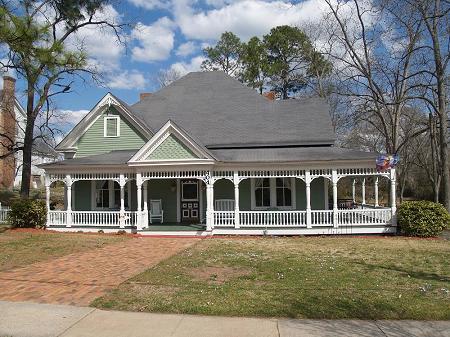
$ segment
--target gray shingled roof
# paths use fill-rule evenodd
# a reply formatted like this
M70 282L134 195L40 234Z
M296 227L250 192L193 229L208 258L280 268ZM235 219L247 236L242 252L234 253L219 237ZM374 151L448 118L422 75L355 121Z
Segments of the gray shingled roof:
M322 100L317 98L279 101L271 101L222 72L193 72L141 101L131 106L130 110L141 118L151 130L158 130L170 119L182 127L191 135L197 138L208 148L212 148L232 146L269 145L334 144L335 136L329 114L329 106Z
M215 149L211 151L219 162L314 162L340 160L375 160L377 154L353 150L326 146L328 147L307 147L285 148L269 148L247 149ZM95 167L101 165L125 165L137 150L116 150L109 153L65 160L47 164L39 165L42 167L58 167L81 166L90 166Z

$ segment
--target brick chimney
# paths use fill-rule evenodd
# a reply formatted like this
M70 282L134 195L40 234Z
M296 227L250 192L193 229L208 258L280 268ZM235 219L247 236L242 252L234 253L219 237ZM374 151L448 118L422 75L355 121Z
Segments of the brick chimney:
M146 92L144 93L140 93L140 101L144 100L146 98L151 96L153 94L151 93Z
M3 76L3 87L1 96L0 125L0 138L1 142L0 147L0 154L3 155L8 154L10 150L8 146L13 145L15 140L16 134L15 98L15 86L16 80L9 76ZM15 158L14 153L0 160L0 188L12 189L13 187L15 175Z
M270 92L263 93L263 96L270 100L275 100L276 96L276 93L272 91L268 91Z

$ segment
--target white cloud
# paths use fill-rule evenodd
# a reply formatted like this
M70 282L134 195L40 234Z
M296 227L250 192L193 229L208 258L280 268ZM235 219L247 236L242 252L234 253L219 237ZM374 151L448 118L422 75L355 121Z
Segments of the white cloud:
M308 22L322 19L323 14L327 9L326 3L321 0L306 0L297 4L280 1L276 1L268 2L260 0L245 0L243 1L233 2L223 7L209 10L195 10L190 2L179 1L174 5L175 20L185 36L192 39L207 40L217 40L224 31L232 31L244 40L246 40L253 36L260 36L269 32L271 28L281 25L297 25L303 22Z
M197 46L195 42L191 41L189 41L187 42L182 44L177 48L176 55L179 56L183 56L183 57L191 55L197 50Z
M86 26L77 31L73 36L69 38L67 45L69 49L78 50L82 46L89 56L88 64L94 67L97 71L107 73L111 71L119 69L120 65L120 60L125 52L125 46L118 41L113 29L107 27L91 26ZM95 19L100 20L106 20L112 23L117 24L121 22L121 16L112 5L105 5L102 10L96 13Z
M137 7L140 7L148 10L157 9L167 9L170 5L171 1L165 0L127 0L131 3Z
M170 68L176 71L182 75L184 75L189 72L198 71L200 70L201 63L206 59L202 56L197 56L193 58L188 63L184 62L179 62L172 64Z
M80 109L82 110L59 110L57 114L60 120L71 125L72 126L77 124L89 111L90 110L86 110Z
M142 89L146 87L147 81L142 73L135 70L131 71L124 71L115 75L110 77L110 80L108 84L107 83L108 87L115 89Z
M161 61L166 59L169 57L174 45L174 36L175 34L173 30L175 27L174 23L167 17L162 17L149 26L140 23L132 30L131 36L138 41L138 46L132 47L132 58L137 61L146 62Z

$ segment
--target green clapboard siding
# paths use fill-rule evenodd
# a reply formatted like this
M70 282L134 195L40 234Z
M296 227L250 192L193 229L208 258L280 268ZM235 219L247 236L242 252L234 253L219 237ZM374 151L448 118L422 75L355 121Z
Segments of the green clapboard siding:
M169 135L169 137L162 142L148 157L147 160L155 160L176 159L189 159L198 158L192 151L177 138L173 135Z
M101 115L85 133L80 138L76 145L78 149L75 156L78 157L82 157L105 153L115 150L138 149L142 147L146 142L146 138L142 135L112 107L108 111ZM120 137L104 137L104 116L120 116Z
M79 211L87 211L91 210L91 181L78 181L74 183L73 187L75 195L74 196L74 210Z
M168 179L166 180L150 180L148 183L148 202L152 199L162 199L162 207L164 211L164 222L177 222L177 195L176 188L177 184L175 179Z

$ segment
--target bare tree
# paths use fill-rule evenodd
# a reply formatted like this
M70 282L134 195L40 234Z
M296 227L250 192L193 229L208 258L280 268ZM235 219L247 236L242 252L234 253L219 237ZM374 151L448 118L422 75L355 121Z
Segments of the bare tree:
M410 14L404 4L393 1L379 1L375 3L362 2L357 0L346 1L342 0L335 1L325 0L330 11L325 21L329 33L326 40L331 47L327 49L331 60L334 64L337 87L337 93L348 100L353 108L350 117L357 123L369 124L377 133L382 134L384 151L388 153L398 153L411 137L425 132L426 128L421 129L409 137L401 137L400 124L407 107L411 103L415 81L415 74L417 61L415 51L419 48L418 43L422 29L422 23L414 14Z
M450 180L448 150L448 122L449 104L448 100L449 82L450 40L450 1L446 0L406 0L409 5L420 18L425 28L423 33L424 35L421 41L420 55L423 62L421 73L421 81L417 85L418 93L417 98L423 101L434 115L439 122L433 136L438 138L438 142L432 142L433 146L438 146L439 162L442 169L442 187L443 203L448 211L450 211Z
M113 30L119 42L121 41L121 30L124 25L98 16L109 1L105 0L83 0L63 1L55 0L33 1L14 1L0 0L0 45L6 54L0 56L0 67L7 70L13 70L26 84L26 122L23 143L19 150L23 151L23 164L21 193L22 197L28 197L30 190L32 151L36 128L36 121L50 112L52 98L57 95L70 92L75 79L87 74L93 76L97 74L94 69L89 67L87 60L87 53L81 41L76 48L68 48L68 42L74 43L73 38L79 30L88 27L96 27L100 30L105 29Z
M160 70L157 74L156 79L157 83L161 89L162 88L165 87L169 85L173 82L179 79L183 76L181 72L172 68L168 68L170 69Z

